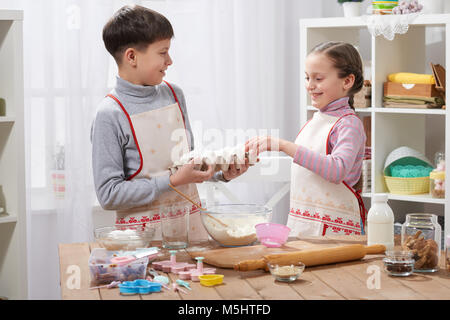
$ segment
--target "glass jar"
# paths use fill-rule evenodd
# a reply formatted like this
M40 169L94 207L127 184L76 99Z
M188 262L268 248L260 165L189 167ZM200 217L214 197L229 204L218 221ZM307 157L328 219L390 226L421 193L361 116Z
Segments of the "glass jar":
M407 250L412 251L415 262L414 265L414 272L434 272L439 270L439 261L441 250L441 227L437 221L437 215L423 213L421 214L407 214L405 223L402 226L401 237L403 250Z
M434 198L445 198L445 171L439 171L433 170L430 174L430 193L433 199Z
M435 155L434 159L436 168L439 171L445 171L445 154L442 152L436 152Z
M435 155L435 165L436 169L433 170L430 174L430 193L433 198L445 198L445 154L442 152L437 152Z
M445 261L446 269L449 273L450 271L450 235L447 235L446 242L446 263Z

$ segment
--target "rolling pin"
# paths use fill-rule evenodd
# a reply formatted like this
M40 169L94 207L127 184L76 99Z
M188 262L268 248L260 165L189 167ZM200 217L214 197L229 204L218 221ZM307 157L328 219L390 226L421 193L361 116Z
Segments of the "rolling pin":
M268 270L267 263L280 264L290 264L300 262L304 263L306 267L321 265L344 262L362 259L367 254L383 254L386 249L384 245L378 245L366 246L359 244L355 244L353 245L339 246L335 247L288 252L287 253L273 254L265 255L262 259L242 261L234 265L234 270L239 271L250 271L260 269Z

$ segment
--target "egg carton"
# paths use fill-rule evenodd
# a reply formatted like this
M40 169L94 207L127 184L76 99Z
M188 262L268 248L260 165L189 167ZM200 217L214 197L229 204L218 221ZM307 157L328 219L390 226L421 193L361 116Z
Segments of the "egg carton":
M238 167L248 162L250 166L254 165L257 161L257 157L253 153L245 152L245 147L243 146L230 147L226 147L222 149L214 151L212 150L204 150L200 151L194 150L183 155L179 160L175 161L169 169L172 174L176 173L182 166L187 164L194 160L195 167L197 170L206 171L209 165L213 166L215 171L221 171L225 172L229 170L230 166L233 164Z

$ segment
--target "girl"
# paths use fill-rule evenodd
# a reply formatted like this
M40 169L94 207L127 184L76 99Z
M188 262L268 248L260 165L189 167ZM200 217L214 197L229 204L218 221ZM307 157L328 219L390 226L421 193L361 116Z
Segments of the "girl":
M294 143L272 137L256 137L246 142L246 151L258 154L265 151L282 151L293 158L291 176L290 209L287 224L291 229L291 235L360 234L364 234L366 211L360 195L353 189L360 177L366 139L362 123L355 113L353 106L353 96L361 90L364 81L362 63L359 53L351 44L340 42L328 42L317 45L308 55L305 64L305 85L313 104L318 110L300 131Z

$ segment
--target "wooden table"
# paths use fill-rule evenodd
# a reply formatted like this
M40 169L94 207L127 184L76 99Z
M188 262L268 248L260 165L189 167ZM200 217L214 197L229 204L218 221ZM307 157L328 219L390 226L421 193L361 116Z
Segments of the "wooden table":
M386 274L383 269L382 255L370 255L359 261L306 268L299 280L288 284L275 281L271 275L262 271L254 271L246 273L239 272L229 269L217 269L217 273L224 274L224 284L214 287L205 287L196 282L191 283L192 290L186 294L165 290L159 293L144 295L124 296L119 294L119 288L109 289L90 289L90 277L88 261L91 250L99 245L95 243L59 244L61 284L62 299L105 300L117 299L158 300L274 300L367 300L399 300L450 299L450 273L445 270L444 259L441 259L441 268L438 272L431 274L416 273L408 277L392 277ZM189 256L186 251L179 251L177 255L177 261L195 263ZM166 274L173 282L177 279L176 275L170 273ZM163 250L164 256L160 260L167 260L169 255L167 250ZM361 237L357 242L365 244L365 238ZM341 243L335 236L332 240ZM161 246L157 242L151 245Z

